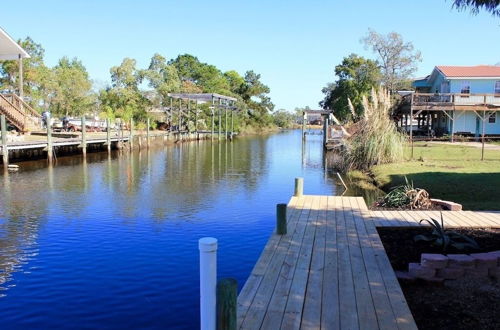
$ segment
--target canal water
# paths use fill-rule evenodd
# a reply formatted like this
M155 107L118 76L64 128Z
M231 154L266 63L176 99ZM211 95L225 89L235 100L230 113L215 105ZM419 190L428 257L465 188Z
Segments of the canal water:
M148 151L108 155L104 153L88 154L85 161L79 156L58 158L56 166L48 167L45 161L21 162L19 172L0 176L0 329L32 328L146 328L197 329L199 322L199 293L198 238L212 236L219 240L218 277L235 277L241 288L252 269L275 226L275 204L288 202L293 192L295 177L304 177L306 194L335 194L343 192L343 187L337 185L335 174L325 170L321 135L309 135L306 143L302 145L300 131L286 131L268 136L242 137L232 142L212 143L208 141L155 147Z

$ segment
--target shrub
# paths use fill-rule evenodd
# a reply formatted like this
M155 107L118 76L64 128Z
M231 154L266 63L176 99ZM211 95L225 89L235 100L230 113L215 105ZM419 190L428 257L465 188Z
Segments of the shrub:
M436 246L441 248L443 252L447 252L448 248L452 247L458 250L462 250L469 249L475 250L479 249L479 246L475 240L465 235L460 234L454 231L451 231L444 228L443 216L441 212L441 224L436 220L432 218L430 220L426 219L420 220L420 223L425 222L429 223L432 229L431 234L427 235L422 234L414 236L414 241L417 242L421 241L428 242L432 245Z
M379 206L393 208L409 207L411 209L428 209L432 204L430 200L428 192L424 189L418 188L414 188L412 181L410 184L405 176L405 184L394 188L387 194L383 198L383 199L376 204Z
M375 165L394 162L403 159L403 149L406 139L403 133L398 132L397 128L390 116L391 101L390 96L386 90L382 88L377 91L372 90L370 100L364 96L363 101L363 105L364 109L362 118L356 124L357 128L355 133L346 141L346 146L343 157L343 169L347 171L352 169L367 170Z

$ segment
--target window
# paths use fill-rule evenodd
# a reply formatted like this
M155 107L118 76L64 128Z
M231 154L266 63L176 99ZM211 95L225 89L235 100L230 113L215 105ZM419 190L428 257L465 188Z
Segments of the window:
M489 115L488 122L491 123L496 123L496 112L493 112L493 113Z
M494 93L495 93L497 97L500 97L500 80L497 80L495 83L495 89Z
M470 82L468 81L463 81L462 84L461 88L461 92L459 93L464 94L470 94ZM466 96L464 97L469 97L467 96Z

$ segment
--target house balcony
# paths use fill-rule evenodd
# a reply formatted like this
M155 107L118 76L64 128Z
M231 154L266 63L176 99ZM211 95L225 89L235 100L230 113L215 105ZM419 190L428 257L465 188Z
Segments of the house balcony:
M493 111L497 110L500 111L500 94L471 94L449 93L411 93L412 100L411 104L414 111L430 111L447 110L470 111Z

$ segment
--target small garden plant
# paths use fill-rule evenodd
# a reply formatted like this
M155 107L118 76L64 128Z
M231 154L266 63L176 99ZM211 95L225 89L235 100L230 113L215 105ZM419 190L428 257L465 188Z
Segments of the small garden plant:
M454 248L457 250L465 250L467 249L478 250L479 246L475 240L467 236L444 228L443 216L441 212L441 221L440 223L436 220L432 218L430 219L424 219L420 220L420 223L425 222L429 223L432 229L431 234L421 234L414 237L414 242L429 242L433 246L442 248L443 253L448 251L450 247Z

